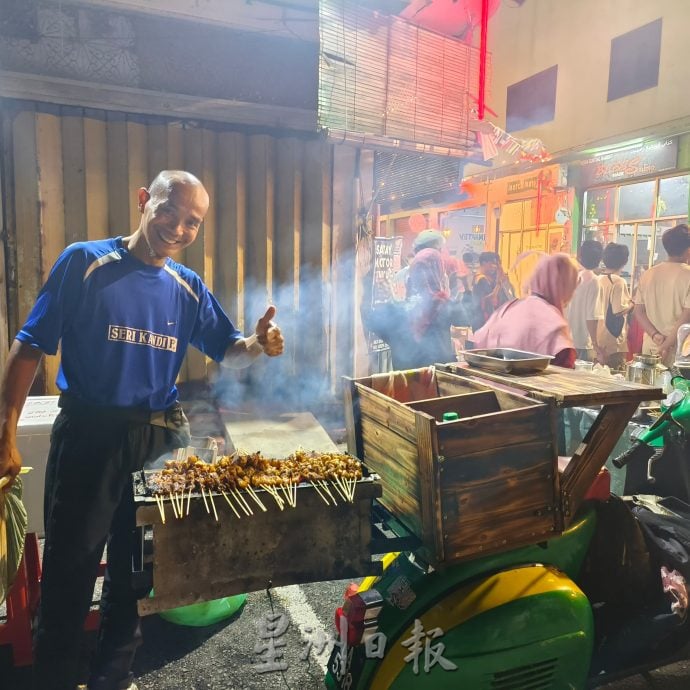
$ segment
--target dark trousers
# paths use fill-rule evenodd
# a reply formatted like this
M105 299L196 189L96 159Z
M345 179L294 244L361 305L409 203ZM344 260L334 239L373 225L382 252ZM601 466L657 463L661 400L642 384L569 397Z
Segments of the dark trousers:
M45 535L39 616L34 642L34 686L36 690L74 690L78 681L80 651L85 618L90 607L98 567L107 542L107 565L101 600L101 619L97 654L89 686L101 690L117 690L129 685L134 654L141 641L140 623L136 601L147 593L137 592L131 586L131 560L136 536L131 474L172 448L187 446L189 437L186 419L181 414L167 427L132 421L124 415L115 418L108 411L72 405L62 409L53 426L45 487Z

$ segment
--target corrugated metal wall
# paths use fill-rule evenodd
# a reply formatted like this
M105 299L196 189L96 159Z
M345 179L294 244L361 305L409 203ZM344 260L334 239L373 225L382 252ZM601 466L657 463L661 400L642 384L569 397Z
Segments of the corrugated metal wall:
M4 246L7 267L7 327L2 329L11 338L25 318L55 258L66 245L74 241L130 234L140 223L135 194L163 168L185 168L200 177L210 193L211 206L198 239L180 259L203 277L238 326L250 331L270 299L278 305L280 325L287 331L288 353L279 366L282 375L299 376L307 370L329 384L351 369L352 333L352 277L348 262L352 252L354 207L354 149L330 146L321 139L250 132L206 124L171 122L105 111L8 101L2 101ZM209 362L197 351L191 349L180 379L193 380L206 377ZM35 383L32 393L53 392L57 358L48 358L45 375ZM334 207L332 196L334 168L341 193ZM333 261L338 264L338 289L331 283ZM266 380L275 382L275 369Z

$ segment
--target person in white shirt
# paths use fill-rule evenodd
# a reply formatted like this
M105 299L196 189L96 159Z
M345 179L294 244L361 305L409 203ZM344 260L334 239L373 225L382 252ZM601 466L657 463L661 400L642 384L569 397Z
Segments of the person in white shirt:
M568 310L567 317L572 333L576 354L578 359L590 361L597 360L604 364L605 355L599 346L597 333L599 324L604 318L604 303L602 297L602 289L598 277L594 271L599 265L602 257L603 247L601 243L595 240L587 240L581 244L578 254L578 259L583 268L579 274L579 281Z
M628 349L627 340L627 314L632 310L633 306L627 282L620 275L621 269L627 264L629 256L629 248L625 245L611 242L605 247L602 259L605 268L599 278L602 291L605 317L599 324L597 336L599 344L605 355L605 363L612 369L620 369L626 361Z
M652 267L643 274L634 298L635 305L634 314L645 332L643 340L642 353L660 355L664 364L668 366L672 365L675 359L677 331L682 324L690 322L690 232L686 224L680 224L662 233L662 243L668 255L667 260Z

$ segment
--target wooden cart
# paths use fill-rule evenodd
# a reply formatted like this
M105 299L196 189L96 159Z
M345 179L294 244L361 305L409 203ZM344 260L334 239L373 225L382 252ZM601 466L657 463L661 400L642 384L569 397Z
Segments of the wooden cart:
M136 520L142 536L141 551L135 557L134 582L144 590L153 587L153 595L138 601L142 616L175 607L269 587L379 574L382 565L373 556L392 551L412 550L437 567L542 541L560 533L570 521L640 401L662 398L661 390L552 367L537 376L501 375L454 365L445 366L348 380L345 393L349 451L361 458L371 473L358 483L354 502L328 507L308 485L298 488L297 507L280 511L275 502L266 501L267 511L238 519L225 509L216 521L207 511L201 496L192 496L190 514L179 520L170 515L164 526L154 499L135 481ZM556 408L575 405L603 405L595 422L562 475L557 471ZM459 420L443 421L443 412L458 412ZM216 495L219 509L224 500Z
M560 533L569 523L640 401L662 398L661 390L553 367L537 376L504 375L453 365L349 379L345 394L349 449L383 478L382 504L421 540L420 554L435 568L540 541ZM601 412L562 475L558 471L557 436L557 408L574 405L603 405ZM450 422L442 420L444 412L457 412L460 418Z

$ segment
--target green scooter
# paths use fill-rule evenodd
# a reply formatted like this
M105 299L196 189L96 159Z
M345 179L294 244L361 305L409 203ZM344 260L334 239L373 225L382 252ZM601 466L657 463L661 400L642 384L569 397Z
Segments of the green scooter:
M625 489L626 494L654 494L664 497L673 497L681 491L684 498L690 495L690 468L683 458L687 456L687 439L690 432L690 381L682 376L677 376L672 379L673 390L662 404L662 413L653 424L635 436L629 450L613 460L614 467L621 468L627 465ZM669 458L667 462L659 462L664 454L680 456L677 458ZM678 487L678 482L682 483L682 488Z
M608 551L630 559L630 543L614 544L635 521L629 509L619 498L605 502L587 501L566 532L547 542L452 566L442 571L433 570L411 553L389 554L384 560L384 573L376 578L368 578L357 588L351 585L335 617L339 641L330 657L326 682L328 688L387 690L527 689L534 690L593 687L690 657L690 624L687 617L672 612L668 595L663 594L657 559L646 556L638 569L632 556L632 577L646 572L650 577L638 582L640 596L616 597L616 589L625 590L627 583L617 581L616 558L593 574L599 555ZM690 384L681 378L660 419L635 440L633 448L615 461L620 467L629 462L629 478L647 488L667 458L662 456L664 438L690 430ZM690 483L678 480L687 474L686 454L672 455L675 467L665 470L671 490L661 498L672 497L678 514L690 519ZM622 530L607 530L607 519L600 519L603 507L629 518ZM607 601L598 584L611 584L608 590L618 602Z

